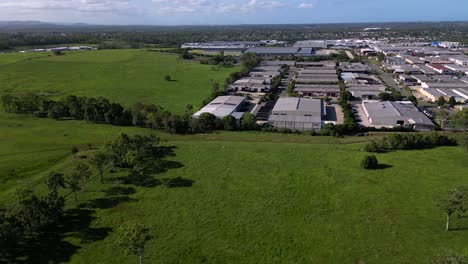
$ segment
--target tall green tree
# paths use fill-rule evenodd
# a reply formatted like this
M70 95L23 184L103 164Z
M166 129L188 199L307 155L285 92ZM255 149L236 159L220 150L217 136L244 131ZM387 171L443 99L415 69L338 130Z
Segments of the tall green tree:
M437 202L438 207L444 211L446 215L446 225L445 230L448 231L450 230L450 224L451 218L454 213L465 213L468 209L468 187L458 187L449 191L447 196L439 199Z
M117 239L116 237L117 246L123 250L126 255L136 255L139 259L139 263L142 264L143 257L146 243L153 237L149 234L150 230L148 227L136 222L129 222L124 224L118 228L116 233Z
M257 122L256 116L249 112L248 112L246 113L245 113L241 120L241 126L242 130L255 130L256 128L256 120Z
M456 100L454 96L451 96L449 99L448 103L450 107L454 107L456 104Z
M210 113L203 113L199 116L198 121L198 128L202 131L211 131L216 129L216 116Z
M67 176L67 186L74 194L75 202L77 199L76 192L81 190L86 191L86 184L89 179L91 176L91 172L89 166L85 164L82 162L76 162L72 167L69 172Z
M446 100L445 99L443 96L440 96L437 100L436 104L437 104L438 107L442 107L446 104Z
M468 129L468 109L463 109L462 111L458 111L455 115L452 116L451 120L453 125L454 125L458 128L463 130L466 132Z
M231 115L227 115L229 116L225 116L222 121L223 121L223 126L224 130L231 131L233 131L237 129L237 122L235 118Z
M102 151L97 151L90 156L89 161L90 165L97 171L100 177L100 181L102 185L104 182L104 172L109 168L112 166L112 161L109 155L106 153Z

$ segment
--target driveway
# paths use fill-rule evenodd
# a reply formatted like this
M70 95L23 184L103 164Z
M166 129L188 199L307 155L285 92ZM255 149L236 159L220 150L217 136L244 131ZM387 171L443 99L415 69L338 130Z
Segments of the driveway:
M408 94L406 90L395 81L392 74L385 72L376 65L374 64L370 64L370 65L374 71L378 72L380 78L386 85L395 89L399 92L405 97L407 97L411 94Z

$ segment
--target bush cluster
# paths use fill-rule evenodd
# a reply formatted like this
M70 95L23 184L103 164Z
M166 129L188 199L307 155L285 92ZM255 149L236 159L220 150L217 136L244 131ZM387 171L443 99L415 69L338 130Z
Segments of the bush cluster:
M432 148L440 146L457 146L457 141L445 135L435 132L427 135L419 134L392 134L379 140L374 140L368 143L364 148L365 151L370 152L380 153L398 150L404 150L421 149Z
M369 156L365 156L361 162L361 167L368 170L374 170L378 169L379 165L377 158L373 155L367 155Z

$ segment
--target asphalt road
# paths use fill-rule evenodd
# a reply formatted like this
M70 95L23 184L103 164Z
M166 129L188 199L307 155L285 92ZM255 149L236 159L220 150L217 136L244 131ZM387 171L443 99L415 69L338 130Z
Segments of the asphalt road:
M406 92L408 91L405 91L404 87L400 85L394 80L393 75L386 72L385 72L376 65L371 63L369 64L372 68L372 69L378 72L380 78L386 85L395 89L399 92L405 97L409 97L407 96L411 95Z

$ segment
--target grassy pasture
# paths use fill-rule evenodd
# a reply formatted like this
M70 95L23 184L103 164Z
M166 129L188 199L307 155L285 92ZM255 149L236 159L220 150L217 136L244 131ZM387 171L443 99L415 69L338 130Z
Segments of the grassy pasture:
M100 51L69 52L62 56L49 56L45 54L18 53L0 54L0 93L11 93L32 92L43 93L58 97L71 94L83 96L101 96L126 105L130 105L138 101L157 104L173 112L182 112L187 104L199 107L203 100L207 98L211 91L211 84L212 80L222 83L229 73L237 70L237 67L228 68L208 66L193 62L178 60L178 56L143 50L106 50ZM164 80L165 75L170 75L174 81L168 81Z
M427 150L401 151L377 155L386 168L374 171L364 171L358 166L365 153L360 150L369 137L334 138L249 132L243 133L222 132L184 136L158 133L164 145L173 147L175 156L166 157L167 171L154 175L157 180L180 177L194 181L192 187L182 188L125 186L113 183L114 178L124 175L122 171L106 174L107 183L101 186L95 178L89 185L87 192L79 193L77 204L68 196L67 207L74 212L71 228L61 233L58 241L43 241L33 260L39 263L135 263L137 258L123 256L115 247L113 231L124 221L138 220L152 227L154 238L148 243L144 263L356 263L362 259L366 263L429 263L433 255L448 248L468 255L468 220L454 218L453 225L457 230L444 232L444 215L435 205L435 198L455 186L466 185L468 154L460 147L445 147ZM0 54L0 92L39 91L58 96L68 94L103 96L128 105L136 101L158 103L173 111L182 111L187 103L199 104L209 93L210 78L222 80L234 68L214 70L209 66L177 61L175 56L139 50L120 50L70 53L64 56L48 56L32 59L18 55ZM65 171L71 161L71 147L77 144L84 156L89 154L88 146L97 147L122 132L133 134L154 132L144 129L92 124L81 121L59 121L2 113L0 115L0 180L0 204L9 205L14 202L14 191L19 186L32 187L41 193L44 178L50 171ZM163 80L167 73L178 81L168 82ZM116 192L120 188L130 188L127 194ZM12 170L16 171L16 177L9 178Z
M452 187L466 183L466 154L461 147L446 147L428 150L394 152L378 155L379 161L390 166L384 170L364 171L358 165L364 153L359 150L366 138L334 138L255 133L224 133L184 136L160 134L167 146L174 146L175 157L166 158L178 165L156 176L157 179L181 177L195 181L191 188L170 188L159 186L153 188L135 187L136 193L123 200L107 196L106 191L119 185L109 184L101 185L94 179L86 193L80 193L78 205L81 209L92 210L88 229L69 233L63 240L78 248L63 260L73 263L133 263L135 258L122 256L115 248L112 231L122 222L132 219L139 220L153 227L154 239L147 245L146 262L175 263L259 263L356 263L359 259L371 263L427 263L431 257L442 249L454 249L464 253L468 251L467 220L455 220L454 225L461 229L448 233L443 231L444 216L435 205L434 198ZM88 143L97 146L120 132L149 134L149 130L89 124L79 121L56 121L1 114L0 144L0 172L13 168L20 168L21 175L26 175L18 184L40 185L45 174L52 170L63 170L71 160L70 147L78 144L83 150ZM0 196L4 203L11 202L12 193L18 182L13 180L2 185ZM89 227L93 230L108 230L100 236L89 238ZM69 197L68 204L70 208L77 206Z

